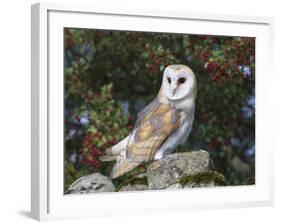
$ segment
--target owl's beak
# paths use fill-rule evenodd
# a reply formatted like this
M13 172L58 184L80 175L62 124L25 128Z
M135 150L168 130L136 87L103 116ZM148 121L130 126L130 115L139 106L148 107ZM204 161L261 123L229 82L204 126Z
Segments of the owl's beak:
M176 91L178 87L177 85L176 88L173 89L173 96L174 96Z
M172 82L171 84L172 96L174 96L178 87L177 83Z

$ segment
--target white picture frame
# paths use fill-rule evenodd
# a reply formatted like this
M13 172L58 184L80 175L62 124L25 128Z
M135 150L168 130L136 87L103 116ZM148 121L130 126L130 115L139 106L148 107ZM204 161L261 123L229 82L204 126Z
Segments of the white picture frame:
M161 212L177 212L196 209L257 206L273 204L273 155L270 134L265 131L270 129L269 125L271 117L266 94L271 85L271 68L273 41L273 19L269 18L208 14L187 12L175 12L148 10L98 9L93 6L87 6L41 3L32 5L32 153L31 215L34 219L41 220L107 216ZM99 28L106 29L122 30L183 32L197 34L206 34L252 36L256 36L256 97L257 101L256 112L256 184L252 186L242 186L214 188L144 192L112 193L67 196L63 194L63 82L63 27ZM266 77L262 75L266 73Z

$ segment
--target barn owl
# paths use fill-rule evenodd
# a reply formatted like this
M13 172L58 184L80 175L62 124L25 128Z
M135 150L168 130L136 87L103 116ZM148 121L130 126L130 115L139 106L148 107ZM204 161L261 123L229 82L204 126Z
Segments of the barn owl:
M112 180L125 174L140 165L141 163L160 159L173 152L178 145L183 145L186 141L189 134L192 128L192 124L194 119L195 105L197 90L196 78L193 72L188 66L182 65L169 65L164 70L161 88L156 98L142 110L138 114L136 123L133 130L128 136L112 147L107 149L105 154L99 158L103 161L110 160L115 158L117 161L112 170L111 175Z

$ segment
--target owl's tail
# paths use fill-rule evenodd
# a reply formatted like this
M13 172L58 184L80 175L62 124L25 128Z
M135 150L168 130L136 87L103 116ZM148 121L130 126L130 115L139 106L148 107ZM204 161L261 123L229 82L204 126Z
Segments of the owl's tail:
M114 179L123 175L127 173L135 168L141 164L141 162L137 162L129 161L128 159L124 158L120 158L120 159L114 166L111 173L111 179Z
M113 147L109 148L106 149L104 154L99 157L99 160L106 162L107 161L113 161L117 160L118 157L120 153L120 151L117 152L119 153L113 152L112 148Z
M99 157L99 160L105 162L118 160L117 159L118 156L116 156L112 155L114 156L108 155L103 155Z

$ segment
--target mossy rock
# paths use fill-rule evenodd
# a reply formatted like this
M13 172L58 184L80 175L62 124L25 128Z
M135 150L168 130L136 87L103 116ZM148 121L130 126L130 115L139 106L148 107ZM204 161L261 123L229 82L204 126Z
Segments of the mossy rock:
M134 176L126 180L122 183L120 184L116 187L116 191L132 191L143 190L147 190L148 188L148 186L147 177L145 173Z
M169 155L162 159L154 162L150 164L147 168L147 174L148 186L150 190L154 190L165 189L170 186L179 182L183 177L207 172L211 170L210 163L209 153L203 150L199 150L195 151L182 153L176 153Z
M113 192L115 191L115 187L112 182L109 178L99 173L92 173L94 174L84 176L78 179L73 183L70 186L66 192L66 194L79 194L92 193L109 192Z
M199 173L192 175L188 175L184 176L179 180L177 184L178 184L183 188L203 187L222 186L224 186L228 185L228 184L223 175L215 171L209 171L205 172Z
M143 184L136 184L132 185L130 184L128 185L122 186L119 190L119 192L128 191L139 191L148 190L148 186Z
M250 177L242 184L245 185L255 185L255 177Z

